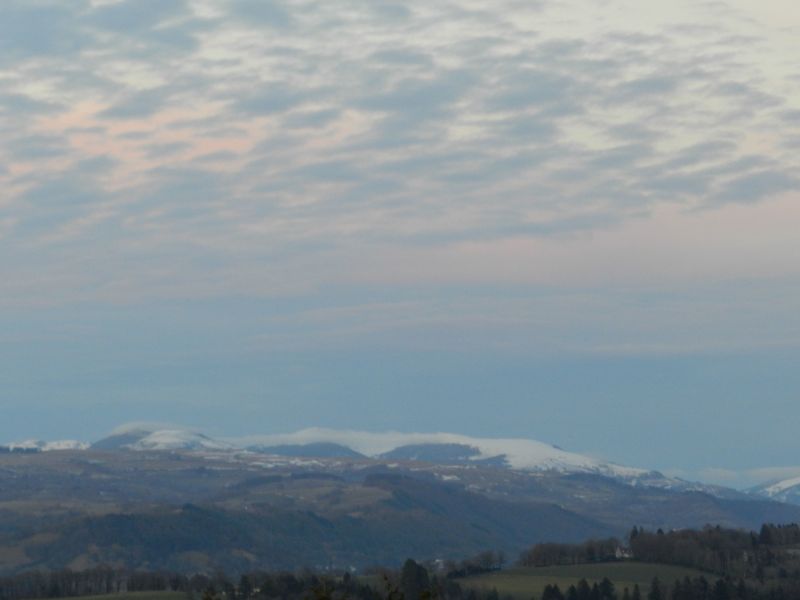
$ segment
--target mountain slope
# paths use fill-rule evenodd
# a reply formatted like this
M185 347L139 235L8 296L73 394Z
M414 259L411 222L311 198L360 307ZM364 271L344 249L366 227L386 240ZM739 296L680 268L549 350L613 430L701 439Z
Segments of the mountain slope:
M167 568L188 572L328 565L364 565L377 562L394 563L412 555L421 558L460 558L486 548L507 550L509 556L537 541L567 541L607 535L624 536L634 524L650 529L700 527L710 523L754 529L764 522L800 522L800 507L747 497L719 498L701 492L632 484L599 474L501 468L479 463L440 464L418 460L302 457L223 450L90 450L0 455L0 574L30 568L63 568L107 563L152 569Z
M357 459L366 458L365 456L347 447L336 443L318 442L319 443L297 444L287 444L272 446L253 445L246 448L246 450L267 454L280 456L309 458L313 457L328 458L348 458Z
M116 429L107 437L92 444L91 448L98 450L131 450L135 451L150 450L230 450L236 447L231 444L213 439L207 435L186 429L142 424L131 424Z
M17 451L37 451L46 452L66 450L84 450L88 448L90 444L74 440L57 440L53 441L35 440L27 440L22 442L15 442L2 447L12 452Z
M394 458L406 460L415 455L422 461L452 463L456 457L458 462L479 464L488 462L516 469L595 473L632 480L650 475L651 471L618 465L575 453L568 452L554 446L530 439L479 438L447 433L400 433L396 432L376 433L359 431L312 428L289 434L284 434L248 437L230 441L235 444L251 447L287 444L298 445L320 443L329 443L345 446L368 457L390 459Z
M792 477L787 479L769 482L750 489L749 492L754 495L769 499L793 504L800 505L800 477Z
M565 474L591 474L614 478L629 485L705 493L722 498L740 499L741 494L733 490L665 476L657 471L628 467L572 452L531 439L499 438L481 438L449 433L426 433L372 432L311 428L292 433L251 436L219 440L196 431L163 424L134 423L117 428L109 436L90 445L95 450L232 452L245 451L290 458L335 458L355 460L367 458L384 461L414 461L445 465L490 466L536 472L555 472ZM30 442L31 450L79 448L86 447L76 442L47 444Z
M398 564L408 556L463 557L491 547L516 552L530 542L556 538L577 541L587 536L610 536L611 528L552 505L498 502L458 489L403 478L377 476L364 482L365 494L373 487L386 497L371 512L358 516L337 514L323 515L303 510L262 505L243 511L191 505L136 514L113 514L70 521L51 530L45 543L36 542L40 535L19 541L31 561L16 570L36 568L56 569L71 564L122 564L133 569L169 569L188 573L221 568L234 573L256 569L294 569L300 566L364 567L375 564Z

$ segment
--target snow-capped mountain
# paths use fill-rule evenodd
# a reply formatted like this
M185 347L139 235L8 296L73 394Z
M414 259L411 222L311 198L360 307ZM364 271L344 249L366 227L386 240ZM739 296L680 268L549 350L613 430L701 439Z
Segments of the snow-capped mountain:
M132 423L115 429L110 435L90 445L92 450L137 451L247 452L280 457L335 459L355 461L372 459L384 463L422 462L446 466L458 465L463 466L507 468L521 471L595 475L611 478L629 485L659 488L676 491L700 492L720 497L748 497L733 490L667 477L656 471L624 466L582 454L567 451L552 445L530 439L508 438L484 438L448 433L430 433L372 432L311 428L287 434L260 435L219 440L197 431L166 424ZM82 450L88 446L77 442L25 442L27 448L43 450Z
M368 457L386 460L421 460L429 462L502 465L513 469L592 473L628 480L633 480L654 475L651 471L618 465L580 454L568 452L554 446L530 439L498 438L480 438L448 433L404 433L394 432L378 433L358 431L312 428L288 434L256 436L229 440L236 445L253 449L275 446L299 446L324 443L345 447Z
M13 451L18 451L22 450L29 451L38 451L45 452L67 450L84 450L90 447L88 443L72 440L60 440L54 441L32 440L11 443L4 446Z
M163 424L134 423L115 429L110 435L90 446L96 450L198 450L219 451L243 449L264 454L352 458L369 458L387 461L423 461L431 463L499 466L522 470L597 474L630 481L663 478L660 474L643 469L622 466L592 457L570 452L532 439L498 438L481 438L449 433L428 433L372 432L311 428L288 434L262 435L218 440L196 431Z
M450 433L431 433L373 432L311 428L287 434L259 435L219 440L194 430L159 423L132 423L115 429L110 435L90 445L93 450L166 451L241 451L280 456L378 460L383 461L417 461L448 465L492 466L527 471L591 474L614 478L628 484L716 493L707 486L667 477L656 471L624 466L589 456L566 451L558 447L531 439L509 438L482 438Z
M309 428L294 433L246 437L228 440L233 444L253 451L271 453L270 448L294 448L293 456L310 456L304 449L324 446L339 448L338 452L325 455L347 458L349 454L340 449L350 450L360 456L383 461L419 461L443 465L466 465L507 468L525 471L596 475L608 477L632 486L650 487L679 492L698 492L722 498L746 499L747 495L732 489L666 476L657 471L624 466L589 456L566 451L558 447L531 439L507 438L481 438L449 433L409 433L391 432L379 433L349 430ZM284 451L275 454L289 454Z
M756 495L783 502L794 504L800 504L800 476L796 476L789 478L760 485L750 489L749 492Z
M340 458L361 459L368 458L346 446L333 443L319 442L321 443L297 444L286 444L271 446L253 445L246 448L249 451L278 456L304 458Z
M123 426L114 430L109 436L93 444L91 449L102 450L130 450L134 451L155 450L202 450L219 451L235 449L235 446L229 443L213 439L202 433L186 429L160 425L141 424L137 423Z

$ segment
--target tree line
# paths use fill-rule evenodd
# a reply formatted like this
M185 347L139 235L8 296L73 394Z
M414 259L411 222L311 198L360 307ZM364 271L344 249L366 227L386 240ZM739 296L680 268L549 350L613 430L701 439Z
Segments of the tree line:
M728 577L758 580L800 578L800 524L779 525L764 524L758 532L709 526L699 530L650 531L637 527L632 528L626 543L616 538L589 540L578 544L541 543L524 550L519 556L517 565L527 567L538 567L598 563L632 559L640 562L659 563L688 567Z
M800 579L800 556L795 546L800 545L800 528L797 524L781 525L764 524L759 533L708 526L700 530L648 531L634 527L629 536L630 551L636 560L646 562L658 562L695 568L723 576L746 579L755 579L761 582L767 579Z
M608 538L599 540L591 539L581 543L572 544L558 543L540 543L522 552L517 562L519 566L530 567L538 567L582 564L598 562L609 562L618 560L627 555L624 545L621 541L615 538Z
M606 578L590 585L584 578L576 585L572 585L564 592L556 585L547 585L540 600L795 600L800 597L800 587L794 582L770 586L759 586L749 585L742 579L720 578L710 581L703 576L693 578L687 577L676 580L670 585L665 584L655 577L644 591L637 584L631 589L625 587L620 595L612 582Z
M579 544L538 544L521 553L517 564L535 567L630 560L645 563L671 564L706 571L710 576L664 583L654 579L647 590L625 588L620 592L608 578L593 583L583 580L563 590L554 585L546 586L541 600L800 600L800 526L765 524L758 533L709 526L700 530L648 531L634 526L626 544L615 538L592 540ZM100 595L140 591L164 591L183 592L189 600L232 600L313 599L390 600L433 598L445 600L499 600L498 592L469 590L462 578L501 569L507 560L502 552L486 551L464 561L419 563L409 559L401 569L376 569L362 577L345 572L321 573L305 570L297 572L253 572L233 578L221 573L189 576L170 572L142 572L102 567L81 571L61 570L23 573L0 578L0 600L22 600Z
M425 599L456 600L499 600L498 592L465 590L454 579L432 574L421 564L409 558L400 570L384 569L368 577L354 577L350 573L322 574L307 569L292 573L252 572L233 579L223 573L190 576L165 572L137 572L101 567L81 571L63 570L48 572L29 572L0 578L0 600L53 599L143 591L158 592L183 592L188 600L345 600L417 600Z
M0 577L0 600L20 600L38 598L61 598L143 591L178 591L203 590L208 583L209 578L202 576L188 577L180 574L161 572L135 572L107 567L97 567L80 571L73 571L68 569L53 571L35 571Z

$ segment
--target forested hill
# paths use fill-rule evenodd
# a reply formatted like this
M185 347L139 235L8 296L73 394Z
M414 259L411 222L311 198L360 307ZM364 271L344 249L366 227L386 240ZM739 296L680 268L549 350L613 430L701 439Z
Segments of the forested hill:
M355 457L292 457L228 451L67 450L49 452L0 454L0 574L38 569L85 568L107 564L146 570L166 569L189 574L222 569L232 573L268 569L328 566L361 568L375 563L395 564L412 555L421 559L460 559L489 548L515 555L535 542L576 542L589 538L624 537L634 522L652 530L701 527L707 523L737 528L757 528L764 522L800 522L800 507L739 496L722 497L700 491L634 485L595 473L570 473L499 468L490 464L438 464L425 461Z
M104 567L78 571L29 572L0 578L0 600L74 598L100 594L111 595L105 600L295 600L313 598L319 600L417 600L438 598L442 600L646 600L794 600L800 597L800 525L784 525L763 525L758 533L710 526L701 530L649 531L634 527L627 540L597 539L575 544L538 544L521 553L517 565L509 567L504 553L485 551L461 562L404 560L402 567L376 568L356 573L347 570L253 571L234 576L220 571L206 575L187 575L162 571L134 571ZM159 593L146 596L131 593L147 591Z

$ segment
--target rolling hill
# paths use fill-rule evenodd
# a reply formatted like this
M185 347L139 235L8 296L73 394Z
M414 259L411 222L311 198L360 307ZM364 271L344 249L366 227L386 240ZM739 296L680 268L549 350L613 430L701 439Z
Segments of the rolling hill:
M120 428L90 446L37 444L31 452L0 453L0 574L32 569L83 568L103 563L137 569L169 569L190 573L223 568L232 572L256 569L313 566L364 567L374 563L397 564L406 558L460 558L485 549L504 550L510 557L531 544L546 541L578 541L591 537L624 536L634 524L653 529L700 527L709 524L755 529L765 522L800 521L800 507L721 488L666 477L658 472L615 465L531 440L471 438L452 434L382 434L314 429L287 435L218 440L199 432L172 427L137 424Z

